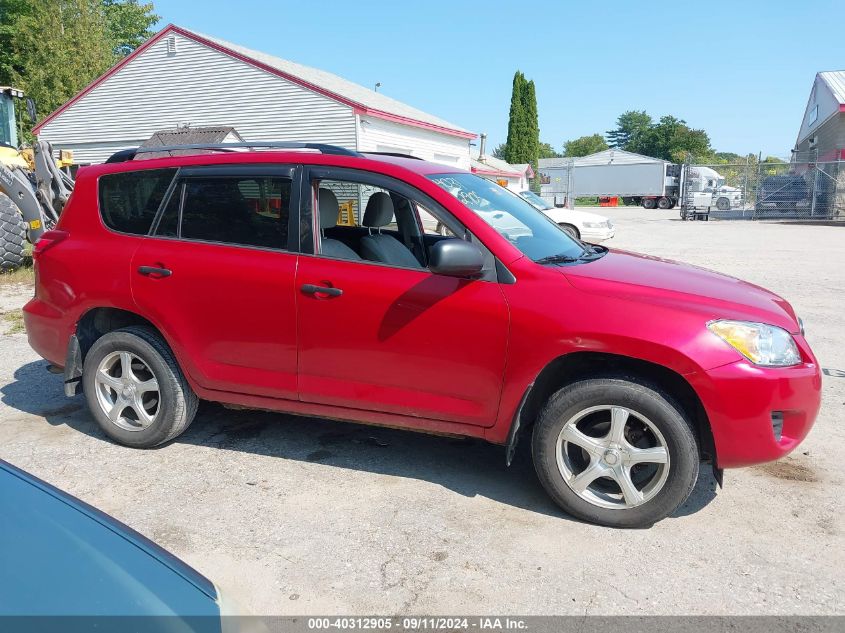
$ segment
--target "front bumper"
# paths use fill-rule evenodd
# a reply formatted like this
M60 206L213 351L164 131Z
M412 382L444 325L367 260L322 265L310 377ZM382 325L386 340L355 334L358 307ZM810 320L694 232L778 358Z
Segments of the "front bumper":
M710 370L700 375L693 385L700 397L708 415L715 445L717 468L741 467L776 460L793 451L808 434L819 411L821 399L821 371L814 357L811 362L788 368L767 368L756 366L743 360Z
M615 237L615 228L603 229L590 229L584 228L581 232L581 240L591 243L599 243Z

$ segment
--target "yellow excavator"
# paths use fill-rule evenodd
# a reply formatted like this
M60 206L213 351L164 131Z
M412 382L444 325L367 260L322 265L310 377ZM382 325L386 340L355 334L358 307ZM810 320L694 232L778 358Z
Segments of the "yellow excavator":
M26 240L35 244L44 231L54 226L73 189L73 181L69 174L62 170L73 164L72 152L62 150L57 161L50 143L38 140L30 146L21 146L19 142L17 105L23 103L29 120L34 124L36 116L35 102L25 96L22 90L8 86L0 86L0 270L6 271L18 268L24 261Z

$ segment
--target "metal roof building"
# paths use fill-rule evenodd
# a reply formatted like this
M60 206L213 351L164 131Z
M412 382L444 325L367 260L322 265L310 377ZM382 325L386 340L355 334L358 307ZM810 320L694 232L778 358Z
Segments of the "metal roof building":
M571 164L576 167L583 167L601 165L670 163L670 162L618 149L607 149L587 156L568 158L557 158L539 159L538 164L541 173L548 169L566 168Z
M162 128L225 126L235 128L246 141L271 140L302 140L334 144L361 151L398 152L470 169L470 142L477 134L333 74L253 50L170 24L35 127L38 138L52 142L57 149L72 149L77 163L101 162L117 150L137 146Z
M796 159L802 161L814 160L821 161L845 160L845 70L836 71L818 72L814 81L799 131L794 150Z

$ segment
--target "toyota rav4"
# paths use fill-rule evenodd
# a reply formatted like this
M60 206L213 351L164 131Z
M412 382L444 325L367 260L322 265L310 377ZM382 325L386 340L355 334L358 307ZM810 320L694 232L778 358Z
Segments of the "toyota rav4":
M515 193L465 171L408 157L359 153L324 145L279 143L268 151L179 152L178 156L151 158L130 151L79 171L75 190L55 229L45 233L33 251L37 277L35 296L24 309L30 345L64 375L66 394L84 392L93 417L112 440L131 447L149 448L177 438L194 419L199 398L244 407L478 438L505 446L508 463L520 438L529 438L537 477L554 501L577 518L615 527L647 526L673 512L691 493L702 463L711 464L720 482L722 469L774 460L792 451L807 434L820 408L820 369L790 303L761 287L696 267L580 242ZM431 228L446 225L446 235Z

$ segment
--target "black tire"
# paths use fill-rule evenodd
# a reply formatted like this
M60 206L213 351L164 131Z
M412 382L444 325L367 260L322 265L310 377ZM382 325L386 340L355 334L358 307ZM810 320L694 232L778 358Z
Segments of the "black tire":
M670 514L687 499L697 480L700 459L696 434L679 407L668 394L654 386L643 383L632 377L619 376L584 380L567 385L552 396L541 413L533 429L532 450L535 468L542 485L555 502L568 513L582 520L610 527L629 528L648 527ZM651 498L640 505L615 508L603 507L585 499L573 490L564 478L557 460L557 444L559 435L568 421L588 408L604 406L624 407L647 418L662 435L668 457L666 478Z
M657 206L662 210L666 210L671 208L671 199L664 197L660 197L657 202Z
M720 197L716 203L716 208L721 211L726 211L730 209L730 201L724 197Z
M669 209L675 208L677 204L677 200L673 198L670 200L670 204Z
M0 192L0 271L12 271L17 269L24 263L24 250L26 239L26 225L22 218L19 210L12 200Z
M166 342L152 329L141 326L128 326L108 333L97 340L86 355L83 372L83 386L87 401L92 414L104 432L117 443L136 448L151 448L169 441L181 434L190 425L197 411L199 400L191 388ZM148 427L141 430L126 430L111 421L98 400L97 385L95 377L100 363L113 352L125 352L132 354L145 363L158 384L159 399L154 420Z
M580 233L576 226L564 223L558 225L566 232L571 236L576 239L580 240Z
M656 205L656 203L655 199L651 198L644 198L642 201L642 206L646 209L654 209Z

